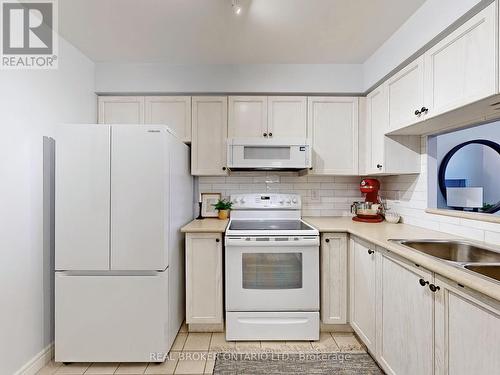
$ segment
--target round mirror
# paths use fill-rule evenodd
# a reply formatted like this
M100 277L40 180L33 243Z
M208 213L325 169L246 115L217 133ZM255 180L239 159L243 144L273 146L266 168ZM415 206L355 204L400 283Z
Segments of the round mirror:
M500 147L498 143L486 140L473 140L457 145L448 152L442 161L439 170L439 185L441 193L447 206L454 209L465 210L486 213L494 213L500 211Z

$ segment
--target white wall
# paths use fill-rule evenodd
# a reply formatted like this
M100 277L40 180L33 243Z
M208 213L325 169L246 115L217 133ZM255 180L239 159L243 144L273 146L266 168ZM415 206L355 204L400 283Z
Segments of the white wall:
M359 93L363 91L362 65L271 64L253 65L228 65L224 64L200 65L136 64L97 63L96 68L96 93L153 93L186 92L218 93L237 92L253 93L257 92L299 92L322 93Z
M364 82L364 91L367 90L386 75L428 43L476 5L489 0L427 0L391 37L366 60L363 66Z
M44 136L53 136L56 124L66 122L96 122L96 98L94 94L94 64L72 46L60 39L58 70L26 71L0 71L0 122L2 129L0 140L0 229L0 295L2 299L0 311L0 374L13 374L53 341L53 216L52 207L53 193L50 175L53 143L46 142L44 151ZM44 166L48 175L44 179Z

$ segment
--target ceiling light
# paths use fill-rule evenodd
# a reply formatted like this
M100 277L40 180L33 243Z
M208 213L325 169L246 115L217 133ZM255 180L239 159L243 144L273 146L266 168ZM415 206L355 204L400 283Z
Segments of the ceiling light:
M242 13L242 9L241 5L240 5L238 0L232 0L232 5L233 11L235 15L240 15Z

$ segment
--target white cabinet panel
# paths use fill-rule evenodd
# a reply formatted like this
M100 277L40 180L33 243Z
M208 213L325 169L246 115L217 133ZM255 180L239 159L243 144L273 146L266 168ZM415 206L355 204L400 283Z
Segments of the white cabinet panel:
M422 120L425 115L425 110L421 113L424 106L424 58L420 57L414 61L397 73L387 81L388 102L389 110L389 131L393 131Z
M496 93L497 89L497 52L496 11L496 4L493 3L473 17L425 53L425 106L429 107L429 116L433 116L467 104Z
M99 125L63 125L58 128L56 139L55 193L55 245L56 249L55 264L57 270L109 270L109 250L110 170L110 127Z
M420 278L432 284L434 276L429 272L419 267L412 266L382 254L381 260L380 271L377 277L381 293L377 298L377 325L378 329L377 352L380 363L389 374L412 375L432 374L434 365L433 331L434 319L434 296L427 284L421 285Z
M174 132L179 138L185 142L191 142L191 96L150 96L145 98L145 124L164 124L174 131Z
M268 136L271 138L291 138L289 137L306 139L307 135L306 115L307 111L307 98L302 96L272 96L268 98Z
M126 96L99 96L98 99L99 110L98 117L98 123L103 124L140 124L144 123L144 97Z
M78 276L57 272L55 278L55 360L59 362L130 362L151 362L151 353L166 353L171 344L167 329L168 325L168 276L166 271L148 275L120 276L94 275Z
M469 291L446 279L438 276L435 283L441 288L436 294L436 311L435 315L436 323L436 373L449 375L492 374L497 373L500 366L500 357L498 353L500 346L500 302L492 300L473 292Z
M358 239L350 239L349 258L350 296L350 321L351 325L355 331L360 337L371 352L374 353L376 348L376 273L377 258L375 247L365 242Z
M210 175L214 176L227 174L226 161L227 152L226 141L228 128L227 121L227 97L204 96L202 97L192 97L192 115L193 121L192 125L191 168L192 175Z
M321 249L321 319L324 324L343 324L347 323L347 235L343 233L327 233L322 236Z
M165 127L150 125L142 127L124 125L112 127L111 188L111 269L118 270L164 270L168 264L168 257L166 253L167 241L167 208L169 166L167 140L168 133Z
M358 98L350 97L310 97L308 100L308 135L312 142L313 154L313 167L309 174L315 174L358 175Z
M188 233L186 236L186 324L218 324L223 323L223 301L222 268L222 236L218 233L208 233L200 234Z
M387 90L385 85L382 85L367 95L366 110L367 131L365 135L368 139L367 144L371 151L367 153L368 161L366 167L367 168L366 172L370 174L384 172L385 158L384 146L385 138L385 134L388 130L388 119L389 115L388 110Z
M228 135L229 138L251 138L255 137L260 138L267 137L268 132L267 113L267 97L263 96L229 96L229 112Z

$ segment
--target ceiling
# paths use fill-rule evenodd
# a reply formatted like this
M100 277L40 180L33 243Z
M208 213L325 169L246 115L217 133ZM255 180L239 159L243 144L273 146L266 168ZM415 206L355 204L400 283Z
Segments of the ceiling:
M306 64L362 63L423 4L424 0L239 0L244 10L238 17L232 11L231 0L59 0L59 28L61 35L72 43L95 62L158 62L174 64L269 64L273 63Z

